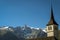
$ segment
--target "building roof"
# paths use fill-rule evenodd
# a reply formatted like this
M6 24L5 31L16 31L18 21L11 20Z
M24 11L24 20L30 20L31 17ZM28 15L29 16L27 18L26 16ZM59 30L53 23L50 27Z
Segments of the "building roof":
M52 24L58 25L55 20L54 17L52 7L51 8L51 15L50 20L47 25L47 26L50 25L54 25Z
M52 37L40 38L39 38L27 39L28 40L58 40L56 38L52 36Z

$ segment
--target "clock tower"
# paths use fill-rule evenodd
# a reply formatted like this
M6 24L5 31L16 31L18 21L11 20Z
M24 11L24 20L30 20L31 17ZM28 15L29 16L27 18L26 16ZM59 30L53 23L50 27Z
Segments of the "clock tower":
M52 36L56 38L57 40L58 38L58 25L55 20L54 17L52 7L51 8L51 16L49 21L47 25L45 26L47 26L46 29L47 33L47 37L52 37Z

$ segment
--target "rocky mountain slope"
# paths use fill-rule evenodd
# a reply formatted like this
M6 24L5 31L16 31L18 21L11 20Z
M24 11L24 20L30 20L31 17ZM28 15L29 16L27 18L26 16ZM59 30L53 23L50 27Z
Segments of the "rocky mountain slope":
M46 37L46 32L45 32L39 28L32 28L25 25L24 27L20 27L20 26L14 28L14 27L7 26L9 27L5 26L6 27L0 27L0 39L4 40L1 38L3 38L7 40L9 39L13 40L17 40L18 38L18 40L22 39L23 40L31 38L35 38L39 37L37 38L42 37Z

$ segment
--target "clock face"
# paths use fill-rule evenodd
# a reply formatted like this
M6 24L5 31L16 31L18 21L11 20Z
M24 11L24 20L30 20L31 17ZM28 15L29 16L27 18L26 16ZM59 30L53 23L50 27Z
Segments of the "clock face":
M52 27L50 26L49 25L48 30L52 30Z

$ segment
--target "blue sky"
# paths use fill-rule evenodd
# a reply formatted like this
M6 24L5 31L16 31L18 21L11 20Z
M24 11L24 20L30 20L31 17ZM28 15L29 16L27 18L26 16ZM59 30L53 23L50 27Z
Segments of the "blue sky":
M50 18L50 12L51 4L51 0L0 0L0 26L15 26L13 27L20 26L24 26L25 24L29 26L43 28L45 28L47 23L48 23L48 22ZM60 0L52 0L52 3L54 14L55 19L57 23L60 24ZM60 25L59 25L59 26L60 26Z

